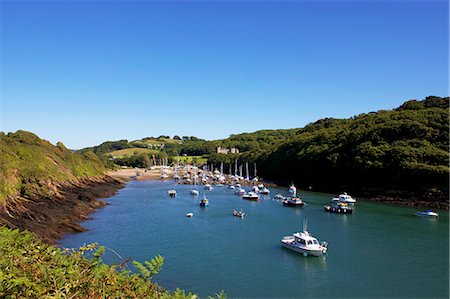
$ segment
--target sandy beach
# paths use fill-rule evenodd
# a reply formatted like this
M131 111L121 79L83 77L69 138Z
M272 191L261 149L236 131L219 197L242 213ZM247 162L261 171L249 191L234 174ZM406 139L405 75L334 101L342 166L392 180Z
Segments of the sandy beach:
M124 180L161 180L161 170L159 166L154 169L132 168L124 168L122 169L109 171L107 174L112 177L117 179ZM165 168L163 172L171 177L174 171L169 168Z

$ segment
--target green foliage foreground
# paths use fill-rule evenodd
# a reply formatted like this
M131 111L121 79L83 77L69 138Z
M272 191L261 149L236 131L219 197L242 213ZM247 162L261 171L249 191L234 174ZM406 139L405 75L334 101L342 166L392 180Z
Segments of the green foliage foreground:
M77 250L66 250L47 245L28 232L21 232L0 227L0 298L180 298L197 298L197 295L191 293L187 294L183 291L178 289L172 294L150 280L160 271L164 261L163 257L158 255L153 259L142 264L138 262L132 262L139 272L132 273L123 269L123 265L109 265L102 263L101 259L104 249L96 244L84 246ZM222 291L213 298L227 298Z

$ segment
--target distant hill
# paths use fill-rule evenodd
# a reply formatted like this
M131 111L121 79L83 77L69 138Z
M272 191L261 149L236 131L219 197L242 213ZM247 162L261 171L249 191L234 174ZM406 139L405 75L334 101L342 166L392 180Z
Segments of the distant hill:
M60 142L55 146L32 133L24 131L16 131L18 132L6 134L0 131L0 203L10 196L34 197L40 195L45 195L49 192L51 187L48 183L50 181L64 181L75 180L78 178L98 176L104 174L106 170L104 165L100 159L91 151L86 151L82 153L73 152L67 148Z

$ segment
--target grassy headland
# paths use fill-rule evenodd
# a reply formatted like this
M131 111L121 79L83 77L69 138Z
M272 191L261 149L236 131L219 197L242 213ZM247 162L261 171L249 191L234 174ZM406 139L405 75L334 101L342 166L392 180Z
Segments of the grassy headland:
M61 142L55 146L31 133L23 130L7 134L0 132L0 223L12 228L26 229L35 233L44 240L53 243L64 233L84 230L77 224L82 220L86 219L88 214L98 207L106 205L97 198L110 196L122 187L122 183L105 175L106 169L102 161L91 151L75 153L67 149Z

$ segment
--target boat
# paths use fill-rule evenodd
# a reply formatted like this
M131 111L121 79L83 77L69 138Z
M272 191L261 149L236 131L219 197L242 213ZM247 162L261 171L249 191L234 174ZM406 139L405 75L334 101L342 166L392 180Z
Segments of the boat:
M239 188L238 191L235 191L236 194L241 195L245 195L246 194L246 190L242 188Z
M217 187L223 187L223 184L219 183L219 184L214 185Z
M305 204L300 197L289 197L284 199L283 204L285 206L297 207L298 206L304 206Z
M186 217L193 217L194 214L191 212L189 213L188 214L187 212Z
M236 183L236 187L239 188L241 187L241 184L238 183L237 185Z
M204 196L202 200L201 200L199 205L202 207L205 207L209 205L209 202L205 195Z
M233 212L233 214L234 216L243 218L245 216L245 212L241 211L243 210L239 211L238 211L234 209Z
M252 191L256 193L260 192L259 191L259 190L258 186L252 186Z
M264 185L262 184L260 184L256 186L260 189L263 189L264 187Z
M340 194L339 197L332 198L332 201L338 201L349 204L353 204L356 203L356 199L352 197L346 193L342 193L344 194Z
M415 213L416 216L424 216L433 217L437 217L439 216L438 213L435 212L431 210L427 210L425 211L420 211Z
M325 242L319 243L319 241L307 231L307 223L308 222L304 221L303 226L303 232L297 232L290 236L286 236L281 239L282 246L288 249L292 250L305 256L321 256L327 252L327 243Z
M205 190L209 190L209 191L213 190L213 187L209 184L205 184L204 188Z
M243 199L255 201L259 201L259 195L258 195L254 192L249 192L248 194L244 194L242 197Z
M274 199L279 200L283 200L286 198L284 196L280 194L276 194L274 197Z
M194 189L191 189L190 194L194 196L198 196L199 195L199 191L196 189L196 180L194 177Z
M292 184L291 185L288 190L290 196L292 197L296 197L297 188Z
M233 185L229 185L228 189L235 189L235 186Z
M349 205L350 204L338 201L333 201L329 204L331 205L325 205L324 207L325 211L333 213L352 214L353 210Z
M169 177L167 174L163 173L161 175L161 179L165 179Z
M167 191L169 192L168 193L170 197L175 197L177 194L176 190L172 189Z
M261 194L268 195L270 194L270 190L268 188L264 187L260 192Z

